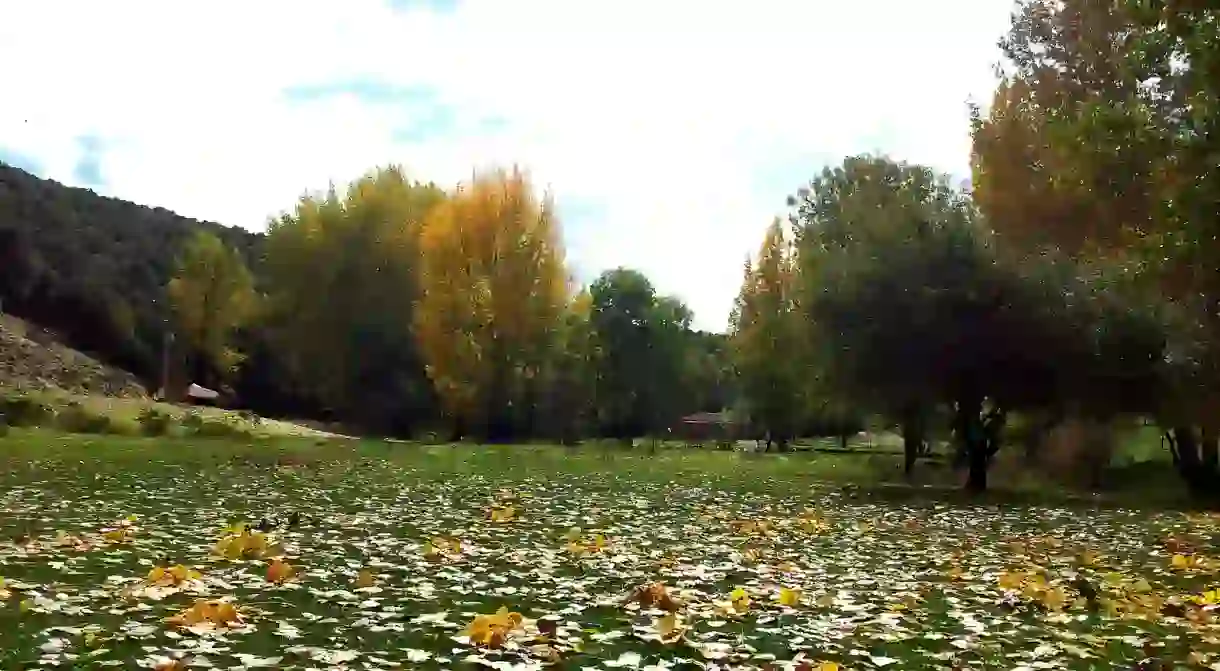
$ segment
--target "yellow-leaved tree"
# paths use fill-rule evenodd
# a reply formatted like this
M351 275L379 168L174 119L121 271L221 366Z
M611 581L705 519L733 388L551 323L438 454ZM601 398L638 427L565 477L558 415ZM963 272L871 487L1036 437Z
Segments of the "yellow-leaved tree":
M421 296L414 315L415 333L427 372L457 433L473 435L486 440L505 440L532 422L538 396L542 393L540 375L556 341L571 294L559 227L550 198L537 196L526 173L517 168L477 173L469 184L464 184L426 218L421 235Z
M730 318L730 337L734 363L750 425L768 434L768 444L775 441L781 450L798 431L804 403L802 396L803 375L807 375L800 354L803 350L795 280L796 267L794 248L777 218L768 228L756 262L752 264L747 260L742 287Z
M177 262L177 270L166 287L177 333L187 351L192 379L204 384L209 384L208 375L213 372L223 375L233 372L244 357L233 346L233 338L237 330L248 323L255 313L256 297L253 278L240 254L210 232L199 231L187 240Z

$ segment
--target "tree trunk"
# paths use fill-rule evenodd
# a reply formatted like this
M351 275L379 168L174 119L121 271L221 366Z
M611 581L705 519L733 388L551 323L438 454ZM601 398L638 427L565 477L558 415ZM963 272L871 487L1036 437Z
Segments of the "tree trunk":
M1215 498L1220 495L1220 452L1216 434L1207 430L1196 432L1194 427L1180 426L1170 430L1166 434L1174 464L1190 490L1192 495L1204 498Z
M991 456L991 449L981 417L983 406L982 399L978 397L966 397L958 402L954 423L956 438L959 443L959 453L964 457L968 470L966 485L967 492L980 493L987 489L987 473Z
M924 430L921 413L918 408L911 407L904 412L902 431L904 455L904 473L906 477L910 477L916 462L921 453L924 440Z
M989 464L990 460L985 449L974 448L969 451L968 456L969 467L966 488L971 493L981 493L986 491L987 487Z
M454 443L461 442L464 437L465 432L464 423L461 418L454 418L451 424L449 442Z

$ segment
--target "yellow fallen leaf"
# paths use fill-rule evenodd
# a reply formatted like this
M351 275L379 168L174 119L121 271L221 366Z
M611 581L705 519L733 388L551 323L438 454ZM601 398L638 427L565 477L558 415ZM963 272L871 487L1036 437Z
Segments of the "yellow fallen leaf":
M800 604L802 593L800 589L781 588L777 597L777 599L781 605L795 608Z
M670 613L656 620L655 626L663 642L670 643L679 639L683 636L685 629L676 613Z
M214 600L199 599L190 607L171 617L166 620L171 625L184 628L202 626L209 628L214 627L226 627L241 623L240 614L232 603Z
M1024 573L1018 572L1004 572L999 577L999 586L1003 589L1012 590L1016 590L1020 589L1026 577Z
M494 615L477 615L467 628L467 635L473 644L494 649L501 647L512 632L521 626L523 619L520 613L511 612L505 607L501 607Z
M729 595L734 610L741 612L745 612L750 607L750 599L747 593L741 588L736 588Z
M376 582L376 576L370 571L366 569L359 572L354 581L355 585L359 588L365 588L374 586Z

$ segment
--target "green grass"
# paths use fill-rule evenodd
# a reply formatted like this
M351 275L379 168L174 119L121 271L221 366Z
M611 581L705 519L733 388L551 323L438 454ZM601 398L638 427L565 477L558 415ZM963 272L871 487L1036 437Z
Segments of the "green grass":
M305 438L326 437L326 433L306 426L284 421L265 418L259 418L257 422L240 412L215 407L178 405L139 398L125 398L72 394L61 390L50 389L26 393L59 413L75 403L86 415L108 419L109 432L121 435L140 435L142 429L140 421L141 414L151 410L165 415L171 419L175 429L180 431L183 420L191 414L206 422L225 424L237 432L249 434L262 438L297 437Z
M1164 642L1156 654L1183 664L1193 652L1204 664L1220 660L1220 631L1196 607L1171 605L1216 585L1212 567L1175 571L1160 539L1181 536L1208 556L1220 530L1210 518L1067 500L1028 505L1003 496L976 502L917 488L847 487L843 484L894 481L895 455L752 455L696 450L418 445L293 439L245 441L86 437L15 431L0 442L0 572L12 594L0 611L0 668L131 666L176 657L221 668L392 668L450 668L472 662L521 664L546 655L535 618L559 620L551 646L567 668L704 663L754 669L795 660L835 661L847 669L1021 668L1095 669L1140 659L1146 641ZM262 560L228 561L212 555L223 526L239 520L280 522L296 513L301 522L271 531L301 574L283 586L268 583ZM174 630L164 620L199 598L232 598L247 621L243 628L206 633ZM680 602L685 637L668 645L656 640L661 613L622 603L631 589L659 579ZM522 613L526 626L501 650L478 649L461 636L474 616L502 607ZM153 566L182 563L204 576L184 593L150 594L141 581ZM1021 598L1000 588L998 578L1036 567L1046 569L1047 583ZM461 539L461 554L438 562L424 556L424 543L441 535ZM584 542L603 533L606 550L580 558L567 551L565 535L574 526ZM107 543L97 533L133 515L135 530L130 543ZM520 515L506 524L486 520L487 508L512 504ZM779 588L802 589L798 608L776 604ZM743 613L725 607L738 587L752 600ZM92 545L86 550L56 544L60 530ZM1060 588L1068 611L1046 612L1045 607ZM1080 579L1101 597L1076 604ZM374 587L357 586L362 569L378 575ZM1108 613L1141 604L1156 614ZM1077 562L1085 550L1100 553L1095 566Z

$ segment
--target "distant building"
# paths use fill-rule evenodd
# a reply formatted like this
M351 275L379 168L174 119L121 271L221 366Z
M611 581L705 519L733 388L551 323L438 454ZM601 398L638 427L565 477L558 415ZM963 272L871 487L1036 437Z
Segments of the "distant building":
M706 412L699 412L681 418L671 430L671 437L688 442L701 444L705 442L729 442L733 440L736 424L727 413L721 412L712 413Z

